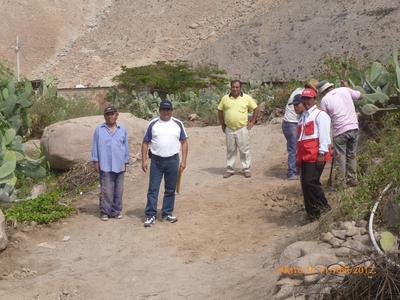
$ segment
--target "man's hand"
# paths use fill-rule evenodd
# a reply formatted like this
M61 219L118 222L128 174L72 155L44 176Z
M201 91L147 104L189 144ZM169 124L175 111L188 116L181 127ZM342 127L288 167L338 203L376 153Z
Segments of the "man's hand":
M254 122L252 121L250 121L247 126L247 129L250 130L251 130L254 125Z
M316 165L316 169L319 171L322 171L324 169L325 163L325 154L318 154Z
M143 158L142 159L142 170L146 173L148 169L148 160Z
M226 125L225 124L221 124L222 131L225 133Z
M348 81L346 80L341 80L340 83L341 81L341 86L344 87L349 87L350 86Z
M186 161L181 161L180 165L180 169L183 171L186 167Z
M96 173L99 173L100 171L99 162L94 162L94 166Z

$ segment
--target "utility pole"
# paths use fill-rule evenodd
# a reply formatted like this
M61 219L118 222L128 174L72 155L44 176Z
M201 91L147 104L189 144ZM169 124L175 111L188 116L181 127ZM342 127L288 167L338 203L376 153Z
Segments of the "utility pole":
M19 38L17 35L16 40L16 45L15 49L16 55L16 67L17 81L21 80L20 79L20 58L19 54L20 54L21 45L19 43Z

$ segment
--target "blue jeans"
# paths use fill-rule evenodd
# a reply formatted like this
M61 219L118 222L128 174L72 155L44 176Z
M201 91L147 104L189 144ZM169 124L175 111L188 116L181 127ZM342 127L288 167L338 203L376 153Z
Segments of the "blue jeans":
M122 210L122 198L123 192L124 172L117 173L113 172L106 172L100 171L100 213L107 216L114 217L118 215Z
M294 123L283 121L282 126L282 130L285 137L287 141L288 163L288 169L287 176L290 177L296 175L297 171L296 166L296 156L297 138L298 140L297 131L297 123Z
M174 208L176 184L177 184L179 163L179 155L175 155L169 158L163 158L153 155L151 159L149 186L147 196L147 202L145 210L146 217L156 216L157 212L157 205L160 186L163 175L164 177L165 187L165 191L163 201L162 212L162 216L168 215L172 214Z

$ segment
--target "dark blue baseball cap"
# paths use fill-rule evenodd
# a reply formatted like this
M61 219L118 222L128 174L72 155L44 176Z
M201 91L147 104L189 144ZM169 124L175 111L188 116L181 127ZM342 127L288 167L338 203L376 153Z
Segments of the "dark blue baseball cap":
M117 109L113 106L107 106L104 110L104 115L108 114L109 113L113 113L117 112Z
M289 102L289 105L293 105L297 104L302 103L304 99L303 100L301 94L296 94L291 102L290 104Z
M172 110L173 108L172 102L168 100L162 100L159 107L160 111L161 109L168 110Z

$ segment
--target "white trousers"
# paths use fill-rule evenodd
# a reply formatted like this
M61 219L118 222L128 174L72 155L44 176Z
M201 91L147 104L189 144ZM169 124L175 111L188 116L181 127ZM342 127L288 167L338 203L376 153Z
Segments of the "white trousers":
M236 159L237 154L237 150L239 150L240 158L242 165L243 171L249 170L251 161L250 152L250 136L249 131L247 127L243 127L237 130L233 130L227 127L226 126L225 132L226 136L227 154L227 167L228 171L234 172L234 167Z

